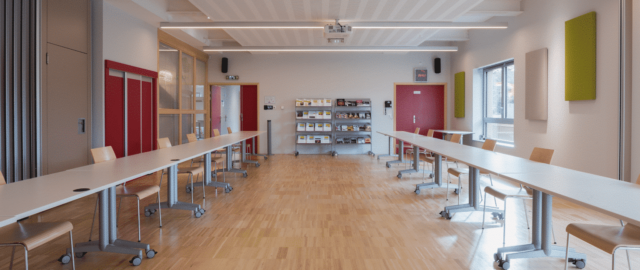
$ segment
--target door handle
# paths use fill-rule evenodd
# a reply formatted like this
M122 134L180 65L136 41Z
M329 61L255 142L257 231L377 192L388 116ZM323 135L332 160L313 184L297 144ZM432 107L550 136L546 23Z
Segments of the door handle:
M413 116L413 122L415 125L416 122L416 118L414 114Z
M85 122L86 122L85 118L79 118L78 121L78 134L85 134L86 130L85 132Z

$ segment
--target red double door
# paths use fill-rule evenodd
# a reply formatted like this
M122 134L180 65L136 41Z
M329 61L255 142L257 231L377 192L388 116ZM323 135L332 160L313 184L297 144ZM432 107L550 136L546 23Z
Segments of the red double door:
M258 130L258 85L240 85L240 113L241 117L240 122L240 131L254 131ZM213 130L216 129L220 130L221 126L221 87L218 85L212 85L211 88L211 134L214 134ZM246 150L252 153L255 146L257 150L258 140L256 140L256 145L253 145L251 139L246 141L247 144L252 146Z
M145 70L107 60L105 79L105 145L112 147L118 158L154 150L156 145L156 101L155 84L157 76L156 72Z
M396 113L395 117L396 131L404 131L414 133L416 128L420 128L419 134L423 135L427 135L429 129L444 129L445 125L445 92L444 85L396 85L396 95L395 99ZM443 135L437 132L434 137L439 138Z

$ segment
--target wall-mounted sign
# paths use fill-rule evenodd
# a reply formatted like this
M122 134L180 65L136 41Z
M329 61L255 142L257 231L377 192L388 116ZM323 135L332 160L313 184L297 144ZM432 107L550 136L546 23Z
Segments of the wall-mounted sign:
M414 81L417 82L427 82L427 69L425 68L417 68L415 69L414 70Z
M276 100L275 96L265 96L265 99L264 104L271 105L272 105L276 104Z
M227 75L226 78L226 80L239 80L239 76L237 75Z

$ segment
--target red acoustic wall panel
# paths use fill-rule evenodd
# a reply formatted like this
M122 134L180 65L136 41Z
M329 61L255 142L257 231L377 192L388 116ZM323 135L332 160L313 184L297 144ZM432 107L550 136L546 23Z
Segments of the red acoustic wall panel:
M119 158L124 156L124 143L125 139L124 135L124 78L115 76L110 76L107 69L105 81L105 146L112 146L113 149L117 157Z
M141 120L141 81L136 79L132 79L128 78L127 83L127 147L129 156L141 153L141 135L142 131Z
M155 113L153 109L154 100L152 88L152 83L150 82L142 81L141 97L142 95L141 104L141 123L142 129L141 140L142 152L147 152L153 150L154 140L154 121L153 121Z
M254 131L258 130L258 118L257 120L258 112L258 94L257 85L241 85L241 112L242 116L241 127L241 131ZM256 145L251 145L251 148L247 151L253 152L253 148L258 144L258 140L256 140ZM247 144L251 144L252 139L246 140Z

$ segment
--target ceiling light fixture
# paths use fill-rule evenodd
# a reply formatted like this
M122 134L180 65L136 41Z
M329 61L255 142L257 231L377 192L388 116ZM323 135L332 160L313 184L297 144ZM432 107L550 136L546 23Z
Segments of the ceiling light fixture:
M346 46L334 47L312 46L307 47L283 46L279 47L259 46L248 46L244 47L205 47L202 51L209 52L455 52L459 49L455 46Z

